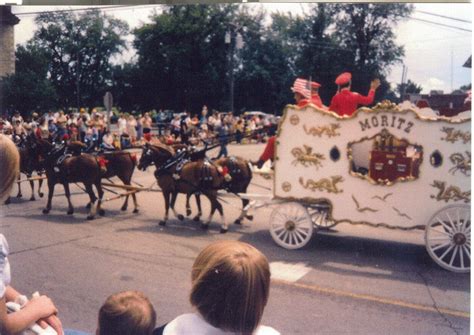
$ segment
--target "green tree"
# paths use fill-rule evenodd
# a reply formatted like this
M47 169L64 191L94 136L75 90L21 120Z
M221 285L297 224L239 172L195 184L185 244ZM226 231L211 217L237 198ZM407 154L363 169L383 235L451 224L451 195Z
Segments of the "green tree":
M396 24L410 15L413 9L413 5L393 3L386 3L382 4L336 4L337 11L334 37L340 47L350 51L350 57L345 58L342 66L353 73L353 87L356 91L367 92L371 79L376 77L383 78L387 76L391 66L401 61L404 54L404 47L396 44L394 30ZM388 90L388 86L383 85L376 94L382 98Z
M56 105L57 96L54 88L47 77L48 71L48 62L49 56L47 52L34 46L31 42L25 46L19 46L16 51L16 73L3 79L3 88L5 100L5 106L10 110L18 110L23 116L27 116L31 111L39 111L44 112Z
M102 97L107 88L111 83L111 63L112 57L126 49L126 43L124 38L128 33L128 26L125 22L104 14L97 10L92 10L79 15L69 12L50 12L39 14L35 20L39 27L32 40L34 44L49 54L49 72L51 81L57 92L60 106L65 108L73 106L94 106L102 103Z
M405 94L420 94L423 89L421 85L418 85L409 79L406 83L402 84L397 84L396 92L400 94L400 95Z
M236 10L236 5L189 5L168 7L159 15L155 15L151 24L145 25L134 31L135 37L134 44L137 50L138 58L138 66L141 78L140 89L143 94L141 102L142 109L155 108L166 108L180 110L200 111L202 105L206 104L212 108L223 109L227 107L227 97L228 87L226 83L228 64L228 47L225 43L225 35L232 17Z

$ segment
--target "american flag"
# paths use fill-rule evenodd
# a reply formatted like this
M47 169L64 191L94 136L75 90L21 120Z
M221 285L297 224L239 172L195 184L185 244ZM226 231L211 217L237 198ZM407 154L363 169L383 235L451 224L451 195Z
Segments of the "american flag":
M298 78L297 78L294 83L292 89L293 92L297 92L301 94L306 98L310 98L311 96L311 85L310 81L304 79Z

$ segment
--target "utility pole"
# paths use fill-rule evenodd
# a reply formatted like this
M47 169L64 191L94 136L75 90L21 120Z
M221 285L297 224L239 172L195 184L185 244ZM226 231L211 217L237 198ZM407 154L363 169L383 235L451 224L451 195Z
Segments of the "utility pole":
M406 89L406 80L407 70L408 70L406 66L404 65L403 64L402 75L400 87L400 99L401 103L403 101Z

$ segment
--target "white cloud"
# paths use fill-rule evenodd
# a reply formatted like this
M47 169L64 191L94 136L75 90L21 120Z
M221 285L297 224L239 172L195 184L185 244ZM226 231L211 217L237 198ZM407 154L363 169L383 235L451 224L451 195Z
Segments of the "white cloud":
M425 92L428 92L432 90L442 90L446 93L448 86L444 81L438 78L432 77L431 77L421 84L424 89Z

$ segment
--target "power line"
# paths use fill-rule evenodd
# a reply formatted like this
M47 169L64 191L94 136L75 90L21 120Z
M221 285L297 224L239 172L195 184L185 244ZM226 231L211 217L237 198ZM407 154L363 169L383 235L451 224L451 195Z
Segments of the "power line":
M117 5L115 6L90 7L82 8L77 8L61 9L41 11L31 12L25 12L13 13L14 15L19 16L25 16L38 15L44 13L70 12L80 12L94 10L99 10L103 11L112 10L116 11L117 10L132 10L141 7L145 8L149 6L150 5Z
M459 30L468 32L472 33L472 30L450 25L444 24L437 22L427 20L413 17L410 17L410 19L417 21L428 23L439 26L446 27Z
M439 14L432 13L420 10L415 10L415 12L422 13L428 15L436 16L439 17L456 21L468 23L473 23L470 21L453 17L443 15Z

